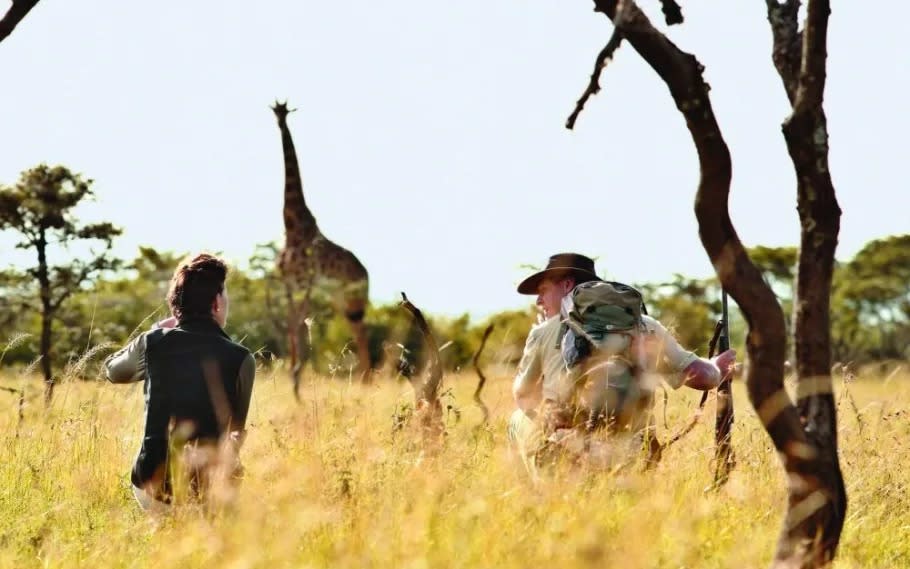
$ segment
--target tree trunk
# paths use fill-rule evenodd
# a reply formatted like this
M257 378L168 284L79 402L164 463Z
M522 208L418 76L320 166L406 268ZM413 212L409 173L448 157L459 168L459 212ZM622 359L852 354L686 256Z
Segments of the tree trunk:
M44 397L46 406L50 404L53 395L54 387L54 379L52 373L52 363L50 354L52 346L52 319L49 315L49 308L44 306L41 319L42 323L40 343L41 361L42 370L45 384L45 390Z
M52 342L52 330L53 308L46 255L47 240L44 228L41 228L37 245L38 258L39 262L37 275L39 281L42 310L41 317L41 335L40 342L41 364L45 385L44 399L46 407L51 403L54 387L54 379L52 373L52 362L51 358Z
M801 224L801 241L794 308L794 338L798 393L798 409L811 448L788 469L791 479L790 512L778 545L777 559L803 567L823 566L834 558L846 514L847 498L837 452L836 410L831 379L830 293L841 211L838 205L828 165L828 136L823 105L823 94L826 75L826 34L830 6L827 0L809 0L804 32L797 33L798 2L791 0L782 4L768 0L768 10L774 38L772 56L794 110L783 125L783 133L797 176L798 211Z
M421 311L409 301L403 291L400 305L410 313L425 342L428 356L426 371L427 378L422 382L411 380L415 393L415 413L418 419L419 427L425 442L435 445L440 443L445 433L445 426L443 421L442 408L439 398L439 393L443 378L442 366L440 361L438 345L430 327Z
M747 255L736 233L728 213L728 200L731 176L731 158L711 108L707 87L702 77L703 68L693 56L683 52L652 26L647 18L631 0L615 1L595 0L596 9L609 17L632 46L667 84L677 106L685 118L697 151L701 173L695 206L701 240L722 285L740 306L748 326L746 346L750 363L746 377L749 398L778 451L787 472L802 475L789 478L790 503L784 527L789 527L806 508L812 506L815 495L810 493L809 500L800 503L792 498L800 496L807 478L816 466L803 458L814 449L801 425L800 416L783 387L783 367L786 345L786 334L783 313L775 296ZM775 564L784 565L794 561L794 556L783 555L780 546Z

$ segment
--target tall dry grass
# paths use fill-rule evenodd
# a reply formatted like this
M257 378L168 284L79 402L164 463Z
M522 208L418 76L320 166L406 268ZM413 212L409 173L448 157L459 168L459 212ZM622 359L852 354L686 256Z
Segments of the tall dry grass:
M739 462L728 485L718 493L703 492L711 479L712 412L688 436L669 449L656 471L612 474L568 472L535 488L529 485L519 462L509 457L504 423L512 407L507 370L491 371L485 395L493 417L487 428L474 429L482 414L470 401L476 377L470 374L446 378L462 419L450 415L448 442L437 455L423 455L408 432L393 434L393 414L413 397L407 384L386 380L366 389L346 380L309 377L302 391L304 404L296 405L285 373L261 371L254 391L248 440L241 454L247 471L234 512L212 517L188 507L163 517L149 517L138 510L129 492L128 472L138 447L142 424L142 388L94 382L62 381L51 409L44 412L39 378L0 374L0 385L26 390L28 403L20 435L15 437L17 417L15 398L0 392L0 568L45 567L499 567L504 568L553 567L767 567L781 523L785 493L783 474L770 443L737 385L734 442ZM910 375L905 371L886 378L862 377L846 385L837 380L842 458L851 506L835 568L910 566ZM658 408L662 437L685 423L694 410L699 395L690 389L670 393L666 429Z

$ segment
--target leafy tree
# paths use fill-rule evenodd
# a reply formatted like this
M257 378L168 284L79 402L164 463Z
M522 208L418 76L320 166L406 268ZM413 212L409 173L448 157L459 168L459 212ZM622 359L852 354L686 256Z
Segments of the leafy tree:
M841 267L835 279L834 302L839 310L835 317L839 329L835 333L836 346L844 345L843 340L849 338L845 345L851 345L854 358L859 354L876 359L907 357L906 348L910 333L910 233L871 241L848 263Z
M671 330L682 346L694 350L703 349L711 338L715 323L721 314L721 293L716 278L695 279L675 273L673 280L665 283L640 285L649 314L658 319Z
M22 312L34 307L31 288L32 282L28 274L10 268L5 270L0 270L0 330L6 330L15 325L20 318Z
M86 347L92 345L94 350L103 345L111 348L122 345L125 341L154 322L167 315L165 296L169 278L178 261L178 256L168 253L160 253L149 247L140 247L139 253L135 259L122 266L120 271L105 278L96 280L91 287L79 289L60 310L58 321L63 325L55 337L56 352L58 356L70 361L78 360L84 363ZM92 377L95 371L84 365L76 366L77 377ZM67 375L75 373L71 367Z
M54 377L52 372L53 324L65 302L75 293L103 272L118 267L118 261L110 255L113 238L121 234L120 229L107 222L80 225L73 211L82 201L93 197L92 182L62 166L50 167L43 164L22 173L18 182L13 186L0 186L0 230L14 231L22 238L15 247L35 252L36 264L26 271L38 284L41 319L40 352L42 357L41 365L46 387L44 400L49 403L53 393ZM83 242L101 244L101 250L78 246ZM88 250L76 256L72 254L71 247Z
M793 309L796 269L799 251L797 247L790 246L778 247L771 247L759 245L747 249L747 253L777 297L785 316L785 324L787 332L787 353L792 355L791 324Z
M37 337L32 331L38 328L32 324L38 323L36 318L29 318L36 306L37 295L34 290L34 284L29 274L13 269L0 270L0 345L3 353L2 361L8 364L25 362L34 360L36 353L32 336Z
M126 267L135 272L138 280L147 280L157 283L163 299L170 280L177 266L186 254L176 254L172 252L161 252L150 246L140 246L138 256Z
M484 354L484 358L495 363L508 365L512 369L518 364L523 353L525 341L530 327L534 323L538 313L536 307L531 306L526 310L510 310L497 313L472 328L472 351L476 351L479 346L483 332L490 323L495 327L488 340Z
M910 327L901 257L906 237L894 236L869 243L855 258L839 264L835 270L832 301L832 347L835 358L842 361L861 361L908 356L904 351L910 343ZM53 349L58 361L84 362L87 346L122 345L126 339L168 313L164 299L170 277L182 255L145 246L118 271L75 291L61 307L56 318ZM227 280L233 301L227 330L233 337L264 356L286 356L286 327L284 287L274 274L274 246L262 245L245 268L233 267ZM478 323L463 316L455 318L427 317L442 349L440 358L447 372L468 366L487 324L495 324L483 357L485 365L502 366L510 374L521 357L526 335L536 316L535 308L499 312ZM715 321L719 316L719 286L715 277L701 279L676 274L668 282L637 284L644 293L649 312L667 325L685 347L703 353ZM426 361L426 346L412 319L396 304L372 306L366 318L372 364L393 376L421 371ZM37 280L25 271L0 270L0 342L25 333L29 337L7 352L2 363L10 365L31 363L38 355L41 325L40 294ZM316 372L345 376L357 361L350 349L351 336L345 320L317 299L313 304L312 337L314 349L309 363ZM770 261L762 253L756 254L766 282L774 285L783 304L790 303L786 270L793 255L768 247ZM731 336L739 350L745 349L745 322L732 313ZM96 367L69 366L67 376L94 377Z
M762 273L766 280L781 300L792 302L795 272L798 255L798 249L792 246L778 247L768 247L760 245L746 249L751 260Z

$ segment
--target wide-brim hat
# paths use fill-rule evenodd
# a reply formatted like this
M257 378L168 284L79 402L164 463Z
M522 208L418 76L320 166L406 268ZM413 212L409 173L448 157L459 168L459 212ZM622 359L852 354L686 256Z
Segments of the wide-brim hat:
M518 286L518 293L531 295L536 294L539 284L544 280L549 278L556 279L570 277L575 279L576 284L597 280L602 280L595 274L594 262L591 258L577 253L562 253L551 256L545 268L523 280Z

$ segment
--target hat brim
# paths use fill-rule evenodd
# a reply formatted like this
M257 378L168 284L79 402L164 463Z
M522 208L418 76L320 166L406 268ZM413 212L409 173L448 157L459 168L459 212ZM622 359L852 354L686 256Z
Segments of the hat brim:
M567 277L571 277L575 278L576 284L592 281L598 281L602 280L596 274L582 269L567 267L560 267L542 270L524 279L518 286L517 290L519 294L532 295L537 294L537 290L541 282L547 279L557 279Z

